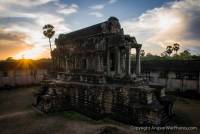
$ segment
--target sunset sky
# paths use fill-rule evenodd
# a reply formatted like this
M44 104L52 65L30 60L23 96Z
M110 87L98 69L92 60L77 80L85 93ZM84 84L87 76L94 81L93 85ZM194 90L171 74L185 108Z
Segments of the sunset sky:
M52 39L54 45L54 39L61 33L66 33L98 23L105 21L111 16L115 16L119 19L121 24L124 29L125 34L130 34L136 37L137 41L143 45L143 49L147 52L160 55L160 53L164 51L167 45L171 45L176 42L181 45L181 50L189 49L194 54L200 54L200 0L0 0L0 59L4 59L8 57L21 58L21 57L39 59L37 58L49 57L49 46L47 38L44 37L42 33L42 27L48 23L54 25L56 33Z

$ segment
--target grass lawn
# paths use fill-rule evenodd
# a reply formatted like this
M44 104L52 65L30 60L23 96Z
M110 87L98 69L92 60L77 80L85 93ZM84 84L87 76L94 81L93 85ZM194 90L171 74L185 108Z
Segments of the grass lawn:
M9 90L4 90L0 91L0 134L67 134L111 134L122 134L126 133L133 134L138 134L142 133L133 129L128 125L121 123L108 119L99 120L97 121L76 112L70 111L58 113L47 115L37 113L33 110L31 105L33 101L33 92L39 88L37 87L28 87L24 88L20 88ZM174 119L175 124L179 126L195 126L200 127L200 101L192 100L181 98L177 98L175 105L175 111L176 115Z
M176 116L174 117L175 119L175 123L179 125L180 126L195 126L200 128L200 101L198 100L194 100L183 98L178 97L176 102L175 103L174 109L175 111Z

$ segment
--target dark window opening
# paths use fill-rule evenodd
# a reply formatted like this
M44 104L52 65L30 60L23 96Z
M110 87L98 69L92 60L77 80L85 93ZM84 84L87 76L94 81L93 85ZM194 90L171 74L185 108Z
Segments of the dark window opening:
M168 73L166 72L162 72L159 74L159 78L167 78L168 77Z
M8 77L8 72L3 72L3 77Z
M149 80L151 79L150 72L144 72L145 78Z
M86 59L83 59L82 62L83 69L86 70L87 68L87 63Z

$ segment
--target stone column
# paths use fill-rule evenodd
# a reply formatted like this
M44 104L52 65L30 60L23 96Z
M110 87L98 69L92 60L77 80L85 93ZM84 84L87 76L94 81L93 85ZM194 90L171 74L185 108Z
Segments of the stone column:
M101 71L100 60L100 56L98 52L97 57L97 72L100 72Z
M103 57L101 53L100 54L100 58L99 56L100 60L100 70L102 73L103 69Z
M121 72L121 62L120 59L121 61L120 57L121 53L120 54L120 49L118 47L117 56L118 60L117 65L117 73L120 74Z
M89 59L90 58L86 57L86 62L85 60L86 64L86 70L90 69L89 68L88 63Z
M110 73L110 51L108 47L107 52L107 60L106 58L107 62L107 75L111 74Z
M115 58L115 63L116 69L115 70L116 74L120 74L120 51L118 47L116 47L115 50L115 55L116 53Z
M200 93L200 72L199 72L198 85L198 93Z
M131 73L130 68L131 70L131 59L130 61L131 57L130 59L131 54L130 50L131 52L130 45L127 49L126 47L126 74L129 76Z
M69 72L68 63L68 58L66 58L66 71L64 72Z
M120 66L121 66L120 68L121 70L120 69L121 73L124 73L125 67L125 55L123 49L120 54Z
M141 67L140 58L140 49L142 48L138 47L140 48L136 48L136 74L139 75L140 75L141 71Z
M74 70L76 70L77 63L76 56L74 56Z

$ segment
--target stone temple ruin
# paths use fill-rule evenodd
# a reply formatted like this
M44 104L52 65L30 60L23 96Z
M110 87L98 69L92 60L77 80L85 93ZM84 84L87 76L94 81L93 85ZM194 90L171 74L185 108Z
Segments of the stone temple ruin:
M56 78L48 79L43 81L41 88L35 95L35 99L34 106L41 111L46 113L64 110L74 110L96 119L102 119L100 118L108 117L131 124L160 125L167 123L173 114L172 106L174 100L165 95L164 87L157 84L150 85L148 82L140 77L140 50L142 45L137 43L135 38L128 35L124 35L123 31L117 18L111 16L107 21L67 34L60 34L57 40L55 40L56 48L52 53L53 68L57 76ZM131 49L136 48L136 70L131 72ZM136 72L134 76L132 72Z

